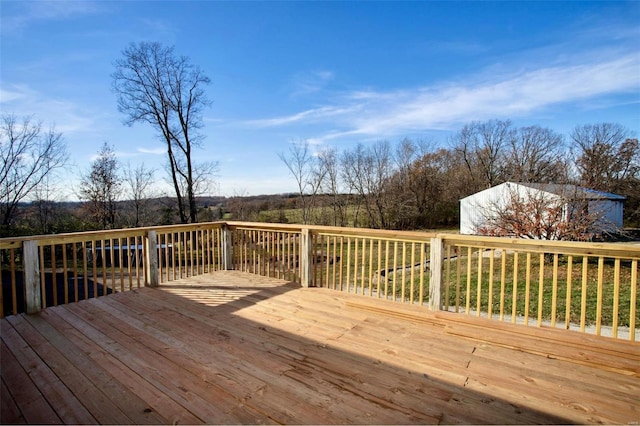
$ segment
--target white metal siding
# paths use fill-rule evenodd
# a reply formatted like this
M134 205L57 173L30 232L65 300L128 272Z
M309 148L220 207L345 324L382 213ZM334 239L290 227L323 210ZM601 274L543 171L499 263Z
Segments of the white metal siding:
M497 206L504 205L508 199L507 196L513 185L508 183L503 184L478 192L460 200L460 233L471 235L476 234L478 228L483 226L486 221L486 217L492 206Z
M509 195L511 191L517 191L520 197L526 199L544 193L544 197L558 197L558 195L546 192L530 187L516 184L516 183L507 182L471 195L460 200L460 234L476 234L478 228L482 226L486 221L487 216L495 209L505 205L509 199ZM615 200L593 200L589 202L589 211L592 213L600 212L604 217L602 226L611 229L611 223L616 227L621 228L623 224L623 202Z

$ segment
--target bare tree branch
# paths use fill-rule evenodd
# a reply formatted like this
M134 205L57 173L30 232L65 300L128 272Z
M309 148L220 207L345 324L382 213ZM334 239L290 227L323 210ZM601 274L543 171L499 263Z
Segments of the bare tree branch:
M481 224L477 224L477 233L484 235L549 240L590 240L597 236L614 233L619 231L615 225L607 221L606 212L593 206L580 188L567 184L561 194L553 194L544 190L541 185L539 189L529 188L519 190L514 187L509 188L506 199L494 202L487 206L483 214L483 220Z
M35 191L45 178L66 164L68 156L62 134L57 132L52 128L45 132L40 122L34 122L32 117L26 117L20 124L14 115L3 115L0 124L0 157L2 164L0 168L0 218L3 235L13 221L18 204Z
M166 144L170 178L176 195L181 223L197 222L197 212L196 197L198 192L203 191L202 184L212 178L217 168L217 163L197 166L193 160L194 149L200 146L203 136L197 132L202 126L202 110L210 104L203 89L210 81L199 68L191 64L187 57L175 55L173 47L164 47L159 43L142 42L131 45L123 51L123 58L115 62L116 71L112 74L113 88L118 97L118 110L126 115L125 123L131 125L137 122L145 122L155 127Z
M98 154L98 158L92 162L90 170L82 178L78 195L80 199L87 200L86 207L95 224L103 229L112 229L116 228L116 221L118 212L116 203L120 196L122 189L122 181L118 175L119 165L113 148L105 142Z

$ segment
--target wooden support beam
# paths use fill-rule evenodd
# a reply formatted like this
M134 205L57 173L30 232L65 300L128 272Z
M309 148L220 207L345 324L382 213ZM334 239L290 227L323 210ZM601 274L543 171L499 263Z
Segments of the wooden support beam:
M222 259L223 263L222 268L224 270L233 270L233 254L232 233L231 229L224 225L221 232L222 240Z
M40 271L39 264L38 243L34 240L27 240L22 243L23 248L24 268L24 279L26 300L25 301L27 314L34 314L40 312L42 308L42 302L40 280Z
M304 287L309 287L313 286L313 279L312 275L313 269L313 256L314 258L312 243L312 235L309 228L303 228L301 233L300 244L300 265L301 285Z
M430 244L430 265L429 302L429 307L431 311L439 311L441 308L441 291L443 280L443 269L444 247L443 240L440 238L432 238Z
M147 284L151 287L156 287L159 285L158 262L158 257L157 236L156 231L150 229L147 233L147 239L146 262L145 268L146 272Z

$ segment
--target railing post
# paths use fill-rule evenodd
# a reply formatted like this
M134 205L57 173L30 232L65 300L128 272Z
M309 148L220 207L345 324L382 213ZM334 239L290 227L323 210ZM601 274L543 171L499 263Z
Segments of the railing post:
M23 241L23 248L24 276L26 312L28 314L34 314L40 312L42 308L42 302L40 280L38 246L37 241L33 240Z
M232 230L225 226L222 229L222 252L223 270L233 270L233 255L232 234Z
M158 259L157 236L156 231L150 230L147 233L146 267L146 274L147 282L150 287L157 287L159 284Z
M301 233L300 246L300 267L301 285L304 287L308 287L312 286L313 282L312 272L313 268L312 261L313 263L312 236L309 228L303 228Z
M441 238L431 238L430 245L430 269L429 300L429 307L431 311L436 311L440 310L442 305L441 300L441 289L443 280L442 278L444 250L443 241Z

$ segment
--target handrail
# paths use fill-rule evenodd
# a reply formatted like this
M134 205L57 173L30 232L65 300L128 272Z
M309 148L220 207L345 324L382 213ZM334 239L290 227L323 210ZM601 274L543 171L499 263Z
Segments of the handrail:
M458 244L463 245L471 245L474 247L516 249L525 249L530 252L543 253L552 253L596 256L601 255L640 259L640 244L620 243L592 242L561 241L524 239L470 235L465 235L446 233L439 233L435 236L444 240L447 244L454 245Z
M13 237L0 238L0 249L6 249L18 247L25 241L37 240L39 245L45 245L55 243L70 243L93 239L100 239L100 237L110 237L114 235L143 235L150 231L159 231L176 232L209 228L216 225L220 227L224 226L227 222L219 221L190 224L185 224L154 226L133 228L123 228L106 230L53 234Z
M240 222L230 221L225 223L229 228L236 229L261 229L279 231L297 231L301 232L304 228L316 233L331 235L346 235L350 234L371 237L377 237L416 240L422 240L432 238L438 235L434 232L388 230L364 228L343 227L310 225L245 222Z
M218 270L233 269L297 282L304 286L323 287L406 303L426 305L435 310L446 310L505 321L569 328L637 340L638 292L640 244L549 241L463 235L453 233L385 230L292 224L279 224L233 221L210 222L0 239L0 252L4 279L11 280L11 293L0 298L1 315L17 312L22 290L17 287L21 272L36 292L39 288L47 294L27 295L32 304L39 300L41 307L149 285L156 285ZM38 256L37 262L28 256Z

